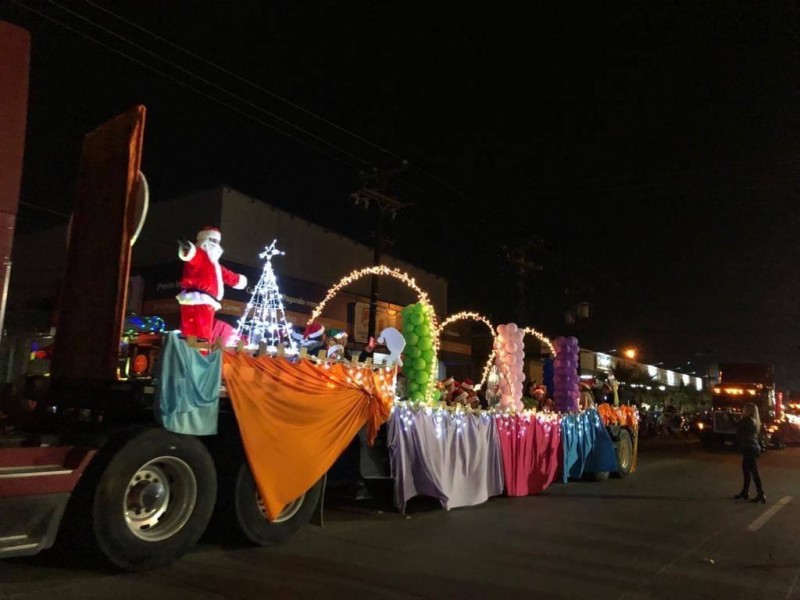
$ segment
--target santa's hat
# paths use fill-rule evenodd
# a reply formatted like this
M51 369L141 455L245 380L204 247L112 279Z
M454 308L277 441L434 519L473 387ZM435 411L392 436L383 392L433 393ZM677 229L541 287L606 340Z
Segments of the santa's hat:
M345 331L341 331L336 333L333 337L336 340L340 341L348 337L348 335Z
M323 336L325 330L323 325L316 323L312 323L306 327L304 334L304 339L317 339Z
M591 386L589 383L585 382L582 381L579 387L580 391L591 391Z
M451 375L441 382L446 386L454 385L455 381L454 379Z
M219 243L221 240L221 232L217 227L207 226L200 230L197 234L196 241L200 244L204 243L206 240L211 239Z
M461 384L461 388L467 390L473 390L473 382L471 379L467 378Z
M467 400L468 398L468 394L466 391L462 391L453 399L457 402L463 402Z
M547 390L546 386L542 385L536 385L534 388L533 393L535 394L540 393L544 395L545 395L547 394Z

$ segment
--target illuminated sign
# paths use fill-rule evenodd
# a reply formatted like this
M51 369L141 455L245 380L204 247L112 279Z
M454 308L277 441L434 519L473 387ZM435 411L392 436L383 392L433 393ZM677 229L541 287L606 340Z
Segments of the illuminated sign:
M600 371L609 371L612 367L611 356L606 354L598 353L596 355L596 369Z

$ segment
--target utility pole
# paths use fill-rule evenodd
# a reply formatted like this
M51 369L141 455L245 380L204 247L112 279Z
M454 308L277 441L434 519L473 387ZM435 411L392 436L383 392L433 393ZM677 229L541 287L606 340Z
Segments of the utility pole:
M536 271L542 271L543 267L528 257L528 251L539 246L540 242L537 237L516 246L504 245L503 250L505 251L506 259L515 269L518 292L518 304L516 314L518 323L525 325L526 317L526 279L529 272Z
M361 172L359 177L361 185L361 189L351 195L351 199L356 206L362 206L367 211L372 210L375 217L375 228L373 262L376 266L381 264L385 244L392 242L384 236L385 222L386 218L395 219L399 211L410 205L398 200L385 191L391 176L396 173L403 171L407 168L407 162L403 161L401 166L393 169L385 170L374 169L370 172ZM377 307L379 288L379 275L373 275L371 281L370 305L368 327L368 337L375 337L376 330Z

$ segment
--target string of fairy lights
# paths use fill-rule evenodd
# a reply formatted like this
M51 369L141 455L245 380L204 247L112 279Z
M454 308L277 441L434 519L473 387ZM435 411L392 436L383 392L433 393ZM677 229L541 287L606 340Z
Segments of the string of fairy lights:
M440 324L437 337L441 336L444 332L446 326L462 320L471 320L483 323L487 326L492 336L493 340L496 336L495 328L489 319L479 313L470 311L463 311L450 316ZM478 386L482 388L487 378L495 359L495 352L492 350L485 364Z
M341 278L339 282L329 289L325 297L314 309L307 323L308 326L319 318L328 302L338 294L343 288L368 275L388 276L402 282L415 291L418 297L418 302L422 305L428 316L429 330L433 346L434 356L438 356L440 349L439 339L437 333L439 328L435 311L426 292L420 288L412 276L396 268L391 268L384 265L377 265L355 270ZM431 361L428 373L429 377L424 389L424 398L427 403L432 400L438 368L437 361Z
M403 271L383 265L376 265L354 270L344 276L328 290L324 298L313 310L307 324L312 324L322 315L328 303L342 290L362 278L371 275L392 277L410 287L417 295L418 300L427 314L431 337L433 344L434 355L438 357L441 347L441 336L448 325L463 320L471 320L482 323L488 327L494 339L497 335L493 324L488 318L474 311L462 311L448 317L439 324L428 294L418 285L414 277ZM429 403L432 399L438 372L438 361L433 360L429 366L429 379L424 388L424 400ZM547 347L552 355L556 354L555 347L549 338L532 327L524 327L523 333L532 335ZM493 348L484 366L479 383L479 388L485 384L496 358L496 353ZM506 365L501 365L501 370L507 370ZM507 378L509 373L503 373Z

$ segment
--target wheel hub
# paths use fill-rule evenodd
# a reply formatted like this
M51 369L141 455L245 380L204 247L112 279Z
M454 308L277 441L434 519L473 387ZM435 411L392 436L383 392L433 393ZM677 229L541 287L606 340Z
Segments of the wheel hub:
M164 456L152 460L140 467L130 479L123 502L124 517L130 531L137 537L145 541L162 541L176 534L186 523L193 512L197 496L197 483L191 467L177 456Z
M166 499L166 488L161 482L139 482L129 491L129 498L130 506L146 511L152 511L157 510L159 506L163 504Z

